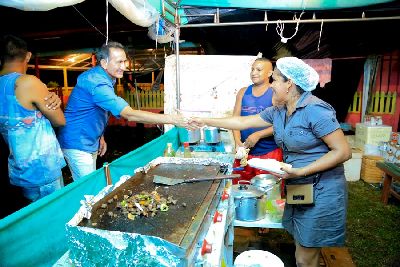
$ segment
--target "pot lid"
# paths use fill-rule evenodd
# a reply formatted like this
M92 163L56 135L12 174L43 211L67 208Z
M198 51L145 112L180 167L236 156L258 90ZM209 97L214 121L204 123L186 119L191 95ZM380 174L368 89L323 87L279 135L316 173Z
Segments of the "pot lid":
M251 179L250 183L253 185L261 187L269 187L275 185L277 181L276 177L270 174L260 174L255 176Z
M248 198L259 197L265 194L264 193L264 192L260 190L256 187L252 185L244 184L237 184L232 186L232 194L234 198Z

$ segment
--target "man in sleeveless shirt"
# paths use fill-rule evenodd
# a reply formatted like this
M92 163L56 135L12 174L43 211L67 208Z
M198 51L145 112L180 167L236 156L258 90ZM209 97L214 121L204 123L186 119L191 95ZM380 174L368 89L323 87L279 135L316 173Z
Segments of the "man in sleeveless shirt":
M62 111L59 107L61 102L57 96L50 94L45 84L34 76L25 74L32 54L28 51L26 42L18 37L10 35L5 35L0 40L0 132L8 146L10 151L8 159L8 168L10 184L22 189L24 197L33 202L49 194L63 186L63 182L61 169L66 165L52 126L60 126L65 125L65 119ZM48 97L52 99L46 101Z
M233 113L233 116L246 116L258 114L266 108L272 106L272 98L273 92L270 86L270 78L273 72L272 62L265 58L257 58L252 65L250 75L253 84L247 87L244 87L240 89L237 95ZM236 130L233 130L236 148L242 147L249 148L248 159L254 158L271 159L282 161L282 151L276 144L273 137L273 126L266 128L252 128L240 131ZM246 165L243 170L234 172L241 174L241 180L249 180L256 175L268 172ZM233 167L240 167L240 160L236 159ZM239 179L234 179L233 184L237 183Z

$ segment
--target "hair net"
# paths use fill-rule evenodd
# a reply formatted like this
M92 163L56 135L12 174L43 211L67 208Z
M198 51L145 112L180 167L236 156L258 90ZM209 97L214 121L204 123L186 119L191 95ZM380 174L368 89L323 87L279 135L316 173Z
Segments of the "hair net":
M292 80L296 85L300 86L303 90L307 91L311 91L315 89L319 81L319 76L317 72L310 66L300 59L293 57L284 57L277 60L276 65L280 72L288 78Z

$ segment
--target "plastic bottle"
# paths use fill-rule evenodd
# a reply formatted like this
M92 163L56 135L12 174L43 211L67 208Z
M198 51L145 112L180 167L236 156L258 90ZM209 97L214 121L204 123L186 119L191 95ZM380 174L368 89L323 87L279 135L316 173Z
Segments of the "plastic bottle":
M175 151L172 146L172 143L167 143L167 146L165 150L164 151L164 157L174 157L175 155Z
M189 145L189 143L188 142L184 142L183 148L184 147L183 151L184 155L184 158L190 158L192 157L191 152Z

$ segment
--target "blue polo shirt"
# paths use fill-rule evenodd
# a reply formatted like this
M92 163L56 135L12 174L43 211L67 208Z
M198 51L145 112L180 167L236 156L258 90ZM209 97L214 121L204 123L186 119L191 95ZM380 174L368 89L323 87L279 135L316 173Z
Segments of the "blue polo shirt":
M91 153L98 151L100 138L103 134L107 124L110 113L118 118L121 112L128 104L125 100L115 94L114 89L115 82L105 71L102 67L97 66L79 75L76 86L74 87L70 96L65 110L66 126L60 128L58 135L58 139L62 149L75 149Z

